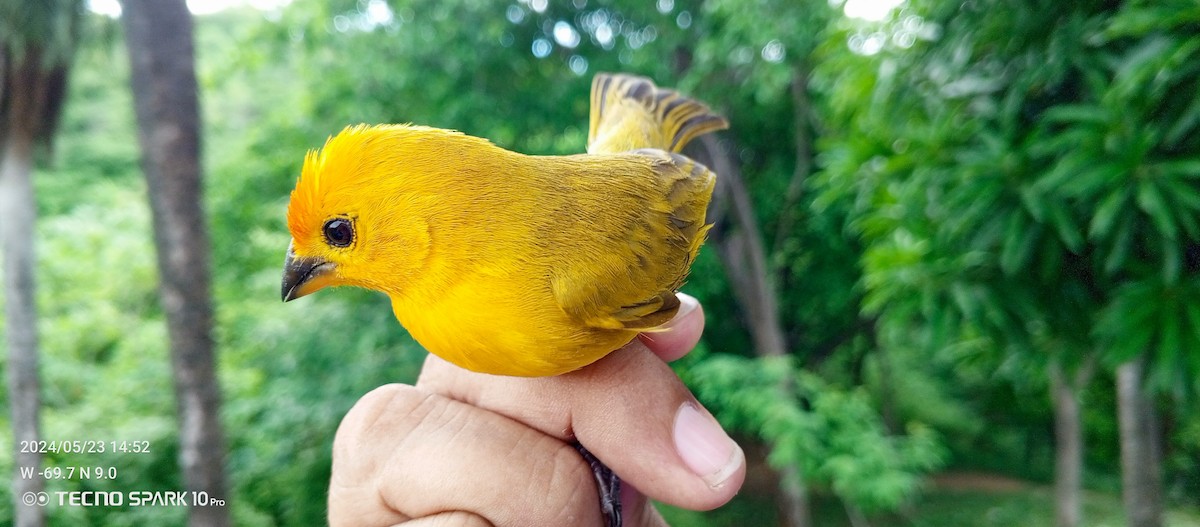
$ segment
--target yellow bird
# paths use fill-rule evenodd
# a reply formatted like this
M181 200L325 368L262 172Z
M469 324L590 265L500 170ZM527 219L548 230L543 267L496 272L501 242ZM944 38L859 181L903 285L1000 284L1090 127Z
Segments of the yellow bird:
M587 154L563 156L530 156L499 148L488 141L449 130L409 125L353 126L330 138L319 152L309 151L287 210L287 223L293 239L287 253L282 286L283 301L290 301L327 286L352 285L380 291L389 295L396 318L424 348L448 361L472 371L513 376L551 376L581 368L671 319L679 307L674 292L681 286L709 228L704 219L716 176L706 167L676 152L696 136L729 126L703 104L636 76L600 74L593 80Z

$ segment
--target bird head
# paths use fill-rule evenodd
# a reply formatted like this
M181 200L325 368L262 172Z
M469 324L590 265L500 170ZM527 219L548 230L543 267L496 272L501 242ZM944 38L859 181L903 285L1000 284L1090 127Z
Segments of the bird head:
M432 136L444 131L402 125L360 126L347 128L328 140L320 151L310 151L305 159L300 177L291 195L287 215L288 228L292 236L285 260L281 294L284 301L290 301L329 286L348 285L368 288L395 295L419 272L429 253L430 241L427 220L429 202L436 198L420 191L422 175L428 172L421 153Z

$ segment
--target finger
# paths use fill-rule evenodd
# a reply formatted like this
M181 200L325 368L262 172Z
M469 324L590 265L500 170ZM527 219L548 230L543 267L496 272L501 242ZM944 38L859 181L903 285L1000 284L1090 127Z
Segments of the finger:
M432 356L427 360L417 386L512 418L561 440L575 438L624 480L652 498L689 509L707 510L724 504L736 494L745 477L745 455L663 361L638 340L583 369L560 376L544 378L521 378L486 375L467 371Z
M408 521L396 526L399 527L494 527L492 523L477 515L460 511L453 511L451 512L441 513Z
M571 446L505 417L410 386L388 384L364 396L345 417L335 437L329 500L329 521L332 526L352 525L387 526L451 511L460 511L478 516L495 525L600 525L601 515L591 471ZM496 492L508 488L522 488L521 493Z
M675 316L671 321L664 325L664 329L640 334L638 339L663 360L669 362L679 359L688 353L696 346L704 329L705 321L703 310L697 299L683 293L675 293L680 301L680 306Z
M571 425L577 439L622 478L630 482L647 496L685 508L707 510L724 504L736 494L745 476L744 453L695 398L668 366L657 357L634 346L622 349L591 367L551 380L552 390L569 394L572 404Z
M631 527L669 527L665 520L646 496L639 491L629 482L622 482L621 493L622 510L624 525Z

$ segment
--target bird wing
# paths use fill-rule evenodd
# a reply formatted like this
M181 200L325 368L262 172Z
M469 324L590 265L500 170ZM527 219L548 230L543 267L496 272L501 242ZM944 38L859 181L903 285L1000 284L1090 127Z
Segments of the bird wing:
M673 317L679 305L675 292L683 283L709 227L705 222L705 213L716 176L704 166L684 156L653 149L642 149L624 155L647 169L621 178L606 178L607 192L588 193L607 203L581 204L585 211L592 206L608 206L613 213L592 221L606 223L590 230L572 245L587 254L575 254L551 271L553 294L561 309L579 323L595 328L645 330L662 325Z
M592 87L588 147L589 155L621 154L643 168L624 175L597 175L595 179L576 182L594 189L579 196L595 196L604 201L580 204L580 210L606 212L590 220L597 224L581 240L567 241L587 254L573 254L568 263L552 271L552 291L561 308L578 322L595 328L645 330L659 326L672 318L680 305L674 293L682 284L710 226L705 224L705 214L716 176L703 165L676 153L698 135L727 128L729 123L702 103L671 90L659 88L648 78L630 75L601 73L595 76Z

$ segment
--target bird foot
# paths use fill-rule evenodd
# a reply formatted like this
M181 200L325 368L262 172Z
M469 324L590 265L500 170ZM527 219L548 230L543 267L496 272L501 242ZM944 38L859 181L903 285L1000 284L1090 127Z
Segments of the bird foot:
M596 481L599 495L601 510L607 522L607 527L622 527L620 492L621 481L618 476L580 444L576 443L575 447L590 466Z

